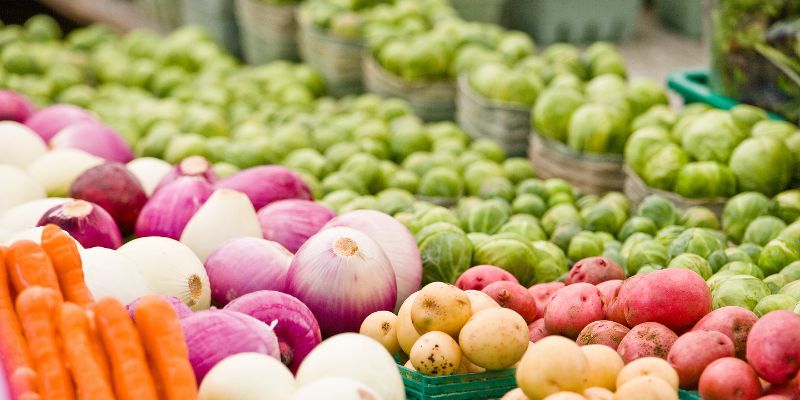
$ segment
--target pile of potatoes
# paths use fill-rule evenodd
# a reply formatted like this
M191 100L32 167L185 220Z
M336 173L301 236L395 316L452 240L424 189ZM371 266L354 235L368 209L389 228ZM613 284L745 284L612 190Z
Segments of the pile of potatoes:
M487 294L474 290L462 290L450 284L435 282L427 285L406 299L396 315L387 311L375 312L365 319L359 332L378 341L392 354L404 354L409 357L405 367L427 375L439 376L507 369L513 367L520 361L530 345L528 326L524 318L511 309L501 307Z

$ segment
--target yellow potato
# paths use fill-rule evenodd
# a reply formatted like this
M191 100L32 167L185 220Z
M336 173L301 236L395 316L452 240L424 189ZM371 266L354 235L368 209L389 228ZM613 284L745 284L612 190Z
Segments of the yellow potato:
M500 370L509 368L519 361L525 353L528 347L529 339L528 327L524 320L519 314L512 310L504 308L492 308L478 312L464 325L459 335L459 343L464 355L474 364L488 370Z
M677 373L667 361L656 357L645 357L633 361L627 365L620 371L616 381L617 388L628 382L641 377L651 376L662 380L669 385L677 392L679 385L679 378Z
M462 351L462 359L461 366L459 370L460 372L462 369L466 370L466 373L471 373L484 372L487 370L474 364L467 359L468 358L463 355L463 349Z
M623 360L615 350L608 346L597 344L582 346L581 349L589 362L589 371L586 386L591 387L600 387L612 390L616 390L616 385L617 375L624 366Z
M400 346L397 337L397 316L393 313L389 311L378 311L371 314L362 322L359 333L375 340L382 344L390 354L397 354L400 350Z
M502 400L529 400L527 396L525 396L525 395L520 388L516 388L506 393L501 399Z
M571 392L557 392L548 396L543 400L586 400L585 397L577 393Z
M433 331L439 331L448 334L454 338L458 337L460 330L472 315L471 305L468 295L463 291L452 285L440 282L434 282L427 285L420 290L411 308L411 319L416 331L422 334Z
M666 382L654 376L642 376L627 382L623 385L619 387L612 400L679 400L677 390L673 388Z
M534 344L525 354L516 371L516 379L519 386L530 400L541 400L550 394L562 391L580 392L584 389L589 367L588 360L577 344L572 340L559 336L550 336L542 339Z
M591 387L584 390L583 395L589 400L613 400L614 393L606 388L596 387Z
M404 367L412 370L416 371L415 366L414 368L413 364L410 359L404 364Z
M417 371L427 375L431 375L442 376L455 374L461 365L461 351L458 345L452 337L442 332L435 331L426 333L419 338L411 350L410 360Z
M411 349L420 336L414 327L410 317L410 313L413 302L417 295L417 292L408 297L403 303L398 311L398 317L396 327L398 342L401 348L405 354L410 354Z
M465 292L469 298L473 315L478 312L490 308L499 308L500 306L487 294L481 291L473 290L466 290Z

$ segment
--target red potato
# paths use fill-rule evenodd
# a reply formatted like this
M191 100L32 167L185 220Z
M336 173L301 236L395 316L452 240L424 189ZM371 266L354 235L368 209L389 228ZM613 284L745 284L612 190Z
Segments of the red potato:
M548 283L542 283L531 286L528 290L533 294L536 300L537 310L536 318L542 318L546 307L555 292L566 286L561 282L550 282Z
M714 361L705 368L700 377L698 387L701 398L705 400L755 400L762 394L762 390L760 382L757 375L750 365L740 359L732 357L725 357Z
M693 331L680 336L671 347L667 360L679 375L681 388L692 389L696 388L701 375L707 366L717 359L734 356L734 345L730 338L720 332L710 331Z
M593 285L586 283L577 283L563 288L555 293L545 309L544 316L545 326L549 332L572 338L576 338L582 329L589 324L603 318L602 303L598 289Z
M578 345L603 344L617 351L620 341L629 333L630 329L623 325L609 320L599 320L591 323L585 327L578 336L576 341Z
M758 398L757 400L796 400L791 397L783 395L774 394L770 394L770 395L763 396Z
M620 293L619 301L623 303L626 320L630 326L647 322L657 322L675 331L683 331L690 328L704 316L711 311L711 293L704 279L692 270L675 268L659 270L646 274L627 291Z
M636 275L623 281L614 291L611 295L605 307L606 319L631 327L628 323L625 316L625 305L622 300L635 286L645 275Z
M769 313L761 317L753 326L747 338L747 360L760 376L767 381L774 384L782 384L791 381L795 376L800 368L800 316L789 311L780 310Z
M601 299L603 303L603 308L604 314L608 315L608 307L616 297L623 282L623 280L616 279L614 280L610 280L597 284L596 286L600 292Z
M607 258L598 256L583 259L574 264L570 271L566 280L566 285L582 282L588 283L596 285L603 282L611 280L620 280L625 279L625 272L618 264Z
M765 391L765 395L781 396L786 399L792 400L796 400L800 399L800 377L796 377L792 381L782 384L777 385L775 384L771 384L767 387Z
M620 342L617 351L620 355L626 364L634 360L644 357L655 357L666 359L672 346L678 337L674 332L664 325L654 322L647 322L634 326Z
M459 289L466 290L481 290L493 282L504 281L519 283L517 279L509 272L501 268L490 265L480 265L469 268L460 275L455 284Z
M528 325L529 331L529 337L530 341L534 343L538 341L543 338L551 335L551 333L546 329L544 320L545 319L541 318Z
M490 284L483 288L482 292L487 294L502 307L510 309L521 315L525 320L527 324L532 323L536 318L537 309L535 296L523 286L517 283L508 281L498 281Z
M736 306L727 306L715 310L705 316L699 321L695 325L692 330L716 331L724 334L732 340L734 345L736 358L745 359L747 337L753 325L758 319L755 313L747 309Z

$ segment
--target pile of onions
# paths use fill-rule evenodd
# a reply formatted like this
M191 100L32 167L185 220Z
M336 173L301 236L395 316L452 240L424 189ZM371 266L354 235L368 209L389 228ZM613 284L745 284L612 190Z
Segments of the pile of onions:
M0 165L0 187L4 188L2 197L0 195L0 212L4 212L13 207L35 200L45 198L45 191L40 183L30 175L19 168L12 165Z
M396 311L406 298L420 289L422 278L422 263L419 249L411 232L401 223L387 214L372 210L357 210L339 216L330 221L323 229L331 227L349 227L359 230L377 242L384 251L392 266L397 280L397 301L395 307Z
M143 207L136 222L135 233L136 237L160 236L179 240L188 222L213 193L213 187L202 178L194 177L183 177L168 185L155 193Z
M0 121L13 121L23 123L35 112L35 107L26 97L21 94L12 91L0 90Z
M4 164L10 164L24 169L37 158L47 152L47 146L43 140L33 131L28 127L20 123L11 121L0 121L0 143L4 143L0 150L0 161Z
M286 277L293 255L278 243L260 238L242 237L226 241L213 251L205 262L205 266L210 282L212 303L218 306L223 306L243 295L261 290L271 290L284 291L286 283Z
M192 156L185 159L170 169L168 173L163 176L155 190L156 191L165 186L184 176L188 176L199 177L211 184L216 183L220 178L213 169L213 165L202 156Z
M69 125L57 133L49 142L50 146L55 149L64 148L72 148L82 150L106 160L127 163L133 159L133 151L126 141L115 131L106 125L96 121L83 121L75 123Z
M232 189L246 194L250 199L255 209L259 210L266 205L279 200L290 199L300 199L311 200L312 196L310 188L298 174L286 168L278 166L260 166L246 169L234 174L216 183L216 187Z
M172 170L172 166L165 161L151 157L142 157L133 160L126 164L127 169L139 180L147 196L150 197L154 192L160 181Z
M100 247L81 250L81 256L85 281L94 298L113 297L122 303L127 304L142 296L156 294L155 290L146 278L135 261L117 251Z
M258 218L264 238L278 242L292 252L296 252L307 239L315 234L329 221L335 217L335 213L324 205L308 200L289 199L274 202L269 204L258 211Z
M41 218L46 212L54 207L66 203L72 199L66 198L44 198L30 201L20 204L9 209L0 215L0 229L11 231L17 231L32 228L36 226Z
M281 353L281 361L290 368L292 372L296 372L304 359L321 341L321 333L317 320L307 306L297 299L287 294L275 291L265 290L248 294L237 299L228 304L224 309L240 312L253 317L273 327L279 341Z
M49 143L52 138L60 131L68 126L78 122L93 121L97 122L98 120L93 114L88 111L76 106L68 104L57 104L45 108L36 112L25 121L25 124L35 131L44 141Z
M170 304L176 312L180 319L185 318L193 314L192 310L179 299L173 296L159 295L154 295L162 298ZM126 307L132 320L136 321L135 320L135 312L138 305L141 299L147 296L143 296L136 299L128 304Z
M397 294L395 275L390 262L379 245L365 234L355 229L344 227L336 227L323 230L310 238L297 252L291 264L287 277L286 292L297 298L309 307L319 322L323 335L327 337L342 332L357 332L363 320L372 312L384 310L394 310Z
M53 197L64 197L68 196L70 187L76 178L90 168L103 163L103 159L87 153L83 151L74 149L56 149L48 152L34 160L28 167L28 173L36 179L45 190L47 194Z
M54 224L66 231L85 248L102 247L113 249L119 248L123 242L119 229L110 214L97 204L81 200L71 200L46 211L36 226L43 226L49 224Z
M71 197L88 201L100 206L109 213L119 227L121 233L126 236L133 233L134 227L141 210L147 201L147 197L141 185L136 177L126 169L125 165L117 162L107 162L91 168L80 175L73 183L70 190Z

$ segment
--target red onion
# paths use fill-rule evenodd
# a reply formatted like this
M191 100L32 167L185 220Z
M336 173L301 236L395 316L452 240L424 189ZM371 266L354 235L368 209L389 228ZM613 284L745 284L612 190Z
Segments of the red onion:
M403 301L409 296L420 289L422 278L422 265L420 253L415 240L410 231L401 223L387 214L372 210L357 210L339 216L330 221L324 228L342 226L353 228L362 232L378 243L385 253L393 267L397 282L397 302L394 308L398 310Z
M272 325L273 321L277 321L273 329L278 338L281 349L281 361L295 373L303 360L309 352L321 342L321 335L319 326L313 314L305 304L290 295L276 291L264 290L245 295L233 301L226 306L225 310L237 311L253 317L267 324Z
M99 205L109 213L117 224L122 234L126 236L132 233L138 217L142 209L147 202L147 197L139 181L123 164L115 162L107 162L91 168L81 174L71 185L71 197L88 201Z
M254 318L238 312L223 310L208 310L195 313L189 317L181 319L181 324L189 351L189 358L199 384L211 368L228 356L246 352L254 352L264 354L279 359L280 355L278 341L274 333L270 327Z
M133 151L126 141L115 131L106 125L96 121L83 121L71 124L57 133L51 140L50 144L52 148L71 148L78 149L110 161L115 161L123 163L127 163L133 159Z
M152 295L157 296L169 302L175 310L181 320L182 319L192 315L193 313L191 309L179 299L173 296L163 295ZM135 311L137 307L139 302L143 298L141 297L135 300L126 306L131 318L135 323Z
M224 306L229 302L243 295L261 290L274 290L281 291L285 290L286 275L293 255L278 243L258 238L242 237L227 241L213 251L205 262L205 267L210 281L212 302L219 306Z
M0 121L7 120L23 123L36 111L34 106L24 95L12 91L0 90Z
M287 277L286 292L294 296L303 302L311 309L320 325L323 335L327 337L341 332L357 332L362 321L372 312L384 310L392 310L395 305L397 294L395 275L390 262L379 245L365 234L355 229L344 227L337 227L323 230L310 238L298 251L292 261Z
M258 218L264 238L280 243L292 252L296 252L307 239L318 232L326 223L336 216L335 212L322 204L307 200L290 199L273 202L258 211Z
M216 183L216 187L233 189L247 194L257 211L266 205L279 200L290 199L299 199L312 200L312 195L309 187L299 175L289 169L278 166L260 166L246 169Z
M190 219L212 194L215 189L203 179L198 177L182 177L166 186L153 195L141 210L135 226L135 233L136 237L155 236L161 236L179 240L184 229Z
M156 188L154 192L183 176L192 176L201 177L211 184L216 183L219 179L219 177L213 169L213 164L212 164L202 156L192 156L183 160L172 168L172 170L163 177Z
M38 222L37 226L43 226L49 224L54 224L66 231L85 248L100 247L115 249L121 247L122 241L120 232L112 217L99 205L82 200L73 200L52 208L45 213Z
M36 112L25 121L25 124L38 133L45 142L49 142L57 133L66 127L74 123L88 121L98 121L96 117L88 111L76 106L68 104L57 104L45 108Z

